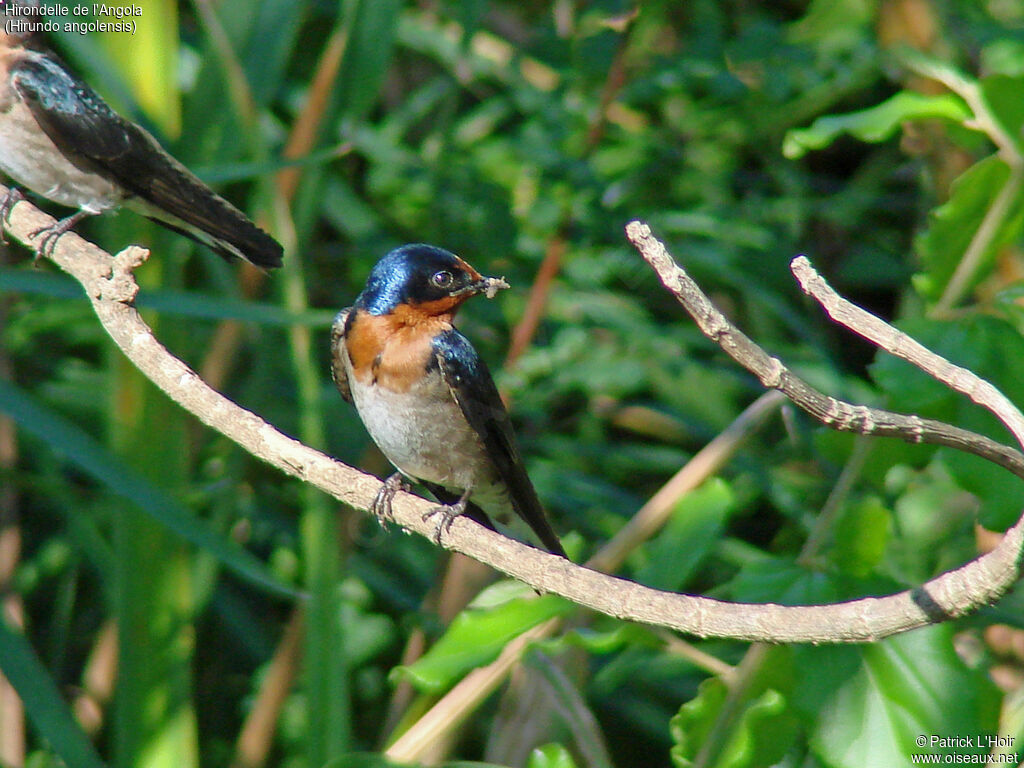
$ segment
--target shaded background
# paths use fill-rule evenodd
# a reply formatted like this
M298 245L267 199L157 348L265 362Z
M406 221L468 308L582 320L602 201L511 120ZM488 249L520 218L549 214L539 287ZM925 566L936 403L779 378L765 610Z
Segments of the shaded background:
M218 389L289 434L382 477L391 471L329 380L326 332L333 314L356 296L373 262L395 245L422 240L456 251L484 273L505 275L514 289L464 308L460 324L489 363L509 401L533 483L578 562L608 540L688 459L760 394L760 387L696 330L622 235L627 220L644 219L729 316L768 350L835 396L942 418L1007 439L983 414L826 323L794 286L787 262L804 252L844 295L903 325L1024 402L1019 297L1020 192L1012 198L958 312L932 312L1006 176L987 132L972 130L966 112L918 120L928 109L868 119L870 131L848 136L858 122L816 123L820 148L808 153L792 144L816 118L871 108L902 92L939 97L946 89L907 64L906 46L983 81L989 104L1017 143L1024 81L1024 8L997 0L852 0L758 3L719 1L625 3L242 0L140 3L136 35L64 32L49 38L67 60L121 112L146 125L184 162L286 244L286 267L269 275L232 265L128 212L86 222L77 229L111 253L132 242L152 248L139 301L160 339ZM75 284L13 245L0 252L0 583L10 625L24 625L31 650L5 629L0 654L42 698L29 704L33 721L54 723L40 739L13 698L0 696L0 762L8 766L104 763L121 766L380 765L379 751L473 665L494 656L502 633L524 628L505 613L466 612L435 667L394 671L439 637L486 575L457 573L432 543L391 531L263 465L173 406L114 351ZM906 764L920 734L1021 734L1020 604L1013 596L971 618L864 647L749 650L745 643L697 642L718 664L640 628L585 614L463 725L458 739L436 745L429 760L484 759L503 765L892 766ZM976 555L989 536L1018 515L1020 482L943 450L879 442L862 449L787 409L751 438L725 471L679 502L670 524L631 556L621 573L653 586L739 600L818 603L913 586ZM803 547L845 466L855 482L838 497L817 551ZM273 654L302 666L280 679L270 672Z

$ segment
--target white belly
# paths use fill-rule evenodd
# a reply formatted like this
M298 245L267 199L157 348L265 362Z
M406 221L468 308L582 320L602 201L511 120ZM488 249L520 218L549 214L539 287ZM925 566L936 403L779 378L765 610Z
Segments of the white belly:
M8 112L0 114L0 169L15 182L50 200L70 207L86 209L94 214L117 206L124 196L117 186L97 174L81 170L65 158L54 144L40 129L26 106L15 101Z
M359 383L350 372L350 382L354 401L361 418L372 438L388 459L404 474L452 489L463 490L490 480L493 470L489 462L482 460L484 448L479 438L469 426L438 372L434 371L407 392L397 393L376 385Z

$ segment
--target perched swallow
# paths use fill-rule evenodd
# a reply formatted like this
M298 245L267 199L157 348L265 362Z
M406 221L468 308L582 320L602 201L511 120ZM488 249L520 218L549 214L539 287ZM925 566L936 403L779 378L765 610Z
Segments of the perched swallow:
M146 130L116 114L87 84L75 76L35 32L19 31L10 23L0 29L0 170L21 185L54 202L80 210L51 227L32 234L42 236L36 245L37 255L52 251L57 239L85 216L96 215L123 204L167 227L200 242L227 259L241 258L264 268L282 266L282 247L269 235L254 225L243 213L215 193L163 149ZM0 201L0 231L19 195L16 191ZM37 0L12 0L20 6L37 6ZM34 15L26 20L37 23L42 20Z
M564 550L546 518L518 450L509 418L489 371L467 338L453 327L453 316L464 301L477 294L492 295L508 285L503 279L484 277L459 257L439 248L419 243L396 248L376 264L355 304L337 314L331 332L332 370L336 386L344 399L354 404L371 437L399 472L388 479L372 506L378 517L389 518L391 501L398 489L407 490L403 476L425 485L444 505L428 514L443 513L436 534L448 528L457 515L464 513L493 529L489 516L503 523L517 513L550 552L565 557Z

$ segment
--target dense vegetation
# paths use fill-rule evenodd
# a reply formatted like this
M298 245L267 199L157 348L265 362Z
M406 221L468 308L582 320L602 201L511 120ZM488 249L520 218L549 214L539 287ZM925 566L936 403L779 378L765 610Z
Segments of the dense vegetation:
M181 160L270 229L286 246L286 268L266 275L235 267L130 213L89 221L78 230L111 253L134 241L152 248L138 303L164 343L218 389L288 433L382 477L391 470L330 384L325 331L382 254L404 241L434 242L514 285L496 300L470 302L460 319L507 394L531 476L575 560L596 552L672 475L762 392L699 332L622 235L625 222L642 218L743 330L822 389L846 399L946 420L1006 441L1007 433L967 401L830 325L794 285L787 262L802 252L843 292L994 383L1024 406L1020 244L1024 215L1024 6L998 0L823 0L765 3L718 1L620 3L355 0L222 0L216 4L142 0L138 34L53 35L54 46L116 106L152 128ZM75 283L13 244L0 249L0 593L16 622L0 623L0 668L18 685L28 712L0 698L0 761L11 765L254 766L381 765L386 747L448 690L551 608L501 584L463 610L490 576L285 477L200 425L156 390L114 350ZM508 766L900 766L922 752L970 760L991 750L977 735L1007 735L1006 752L1022 752L1024 710L1020 597L1012 595L973 616L860 647L794 647L687 641L585 612L569 613L563 630L532 649L502 689L468 710L455 738L430 741L421 761L480 760ZM1021 483L1007 473L948 450L837 435L788 408L749 435L726 468L677 502L669 523L630 555L619 573L653 586L743 602L821 603L912 587L975 556L1021 512ZM973 733L971 746L926 741Z

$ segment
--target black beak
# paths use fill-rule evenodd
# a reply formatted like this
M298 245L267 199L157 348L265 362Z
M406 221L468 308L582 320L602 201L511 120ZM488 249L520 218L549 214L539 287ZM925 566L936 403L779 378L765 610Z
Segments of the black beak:
M483 294L490 299L494 297L499 290L511 288L504 278L484 277L479 280L465 286L450 294L452 296Z

